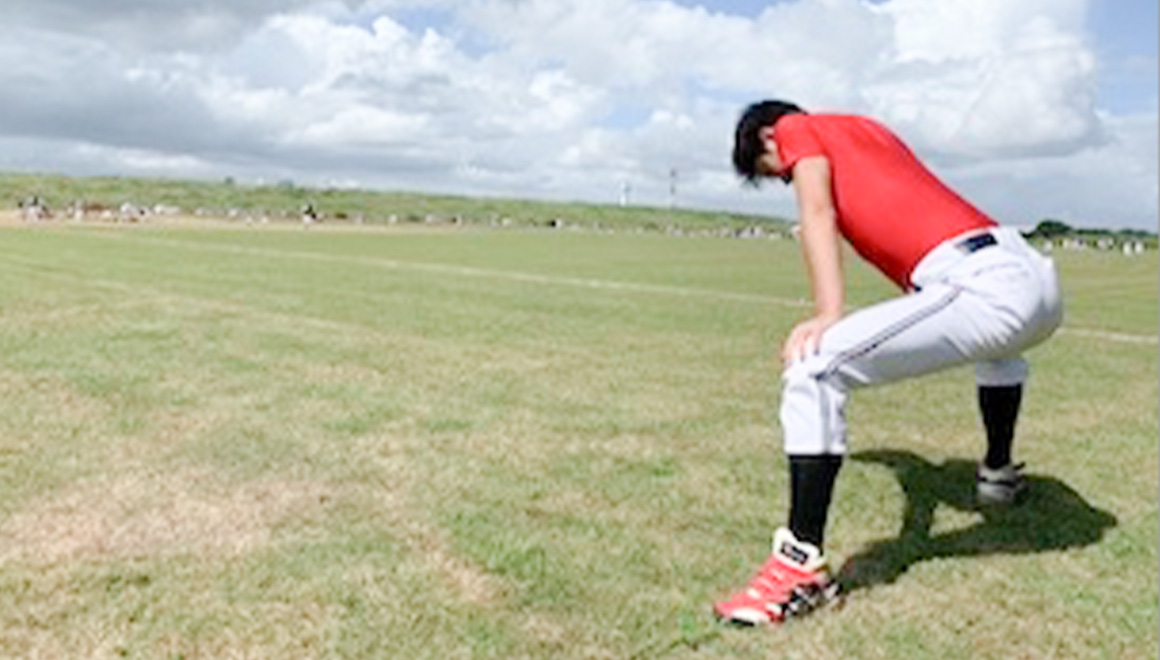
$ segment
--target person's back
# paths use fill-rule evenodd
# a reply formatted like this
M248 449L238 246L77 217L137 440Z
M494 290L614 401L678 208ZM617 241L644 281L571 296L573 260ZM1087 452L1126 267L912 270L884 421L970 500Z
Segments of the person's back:
M920 259L939 243L972 230L993 227L996 223L940 181L897 136L876 121L861 116L802 114L784 116L777 124L774 134L784 165L790 170L801 158L822 154L829 160L839 230L859 254L905 290L910 284L909 276Z

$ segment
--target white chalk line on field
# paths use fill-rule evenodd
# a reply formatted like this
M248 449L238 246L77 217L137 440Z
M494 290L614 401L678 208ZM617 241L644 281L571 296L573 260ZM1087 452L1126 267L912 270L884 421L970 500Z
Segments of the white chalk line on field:
M1122 343L1126 343L1150 345L1160 345L1160 337L1147 335L1139 335L1093 329L1077 328L1066 326L1059 329L1058 333Z
M73 313L105 313L113 311L125 311L138 307L148 307L158 303L184 307L194 307L200 310L264 319L295 328L306 326L329 332L341 331L361 335L372 335L379 334L372 328L357 324L304 315L260 309L246 304L225 300L206 298L154 288L146 284L128 283L118 280L88 277L73 272L43 271L35 270L42 262L5 255L0 260L0 267L34 273L38 276L79 286L103 289L134 297L131 301L109 305L79 305L62 311ZM27 318L48 322L56 319L56 315L51 313Z
M381 257L340 257L321 253L182 241L171 239L136 236L91 234L98 236L133 242L160 244L205 251L222 252L279 258L289 258L343 264L352 264L396 270L409 270L472 277L497 279L538 284L573 286L585 288L668 295L763 303L796 308L808 308L813 304L805 300L686 287L529 273L427 262L405 261Z
M77 286L110 291L130 297L131 301L94 307L90 305L77 306L68 311L105 313L143 307L169 306L198 313L207 312L265 321L268 327L276 327L280 332L302 338L311 338L310 331L322 331L329 339L339 335L360 342L379 342L393 350L403 349L408 352L431 349L443 354L449 350L448 342L420 335L392 333L363 324L297 313L272 310L241 302L185 294L154 287L142 283L91 277L71 271L43 270L45 263L8 254L0 254L0 269L29 273L38 277ZM491 360L498 354L503 355L502 364L518 364L524 353L518 350L508 353L496 353L501 349L490 345L487 350ZM18 320L23 323L48 322L59 320L52 315L30 315L21 313ZM581 351L557 346L551 350L556 355L570 355L576 360ZM9 326L12 320L0 311L0 326ZM456 344L455 350L462 351L464 347ZM591 355L584 355L583 360L592 360Z
M353 264L395 270L408 270L460 276L497 279L538 284L570 286L597 289L758 303L801 309L811 307L812 303L805 300L697 288L550 275L427 262L405 261L381 257L340 257L323 253L194 242L165 238L94 233L87 235L124 241L165 245L196 250L315 261L330 263ZM1160 345L1160 337L1087 328L1064 326L1057 333L1118 343L1146 345Z

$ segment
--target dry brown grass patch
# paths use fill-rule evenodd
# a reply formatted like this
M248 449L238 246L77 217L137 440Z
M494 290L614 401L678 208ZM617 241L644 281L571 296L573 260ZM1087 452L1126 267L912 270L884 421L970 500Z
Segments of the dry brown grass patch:
M418 558L461 596L466 603L485 604L493 602L501 597L504 590L494 579L483 570L454 553L441 530L416 518L399 494L386 492L377 494L377 513L413 556Z
M12 515L0 528L0 559L40 564L89 559L123 559L187 553L204 554L240 554L269 543L275 526L286 519L322 509L333 496L330 487L320 483L275 481L229 485L207 471L184 470L168 473L138 469L117 476L70 485Z

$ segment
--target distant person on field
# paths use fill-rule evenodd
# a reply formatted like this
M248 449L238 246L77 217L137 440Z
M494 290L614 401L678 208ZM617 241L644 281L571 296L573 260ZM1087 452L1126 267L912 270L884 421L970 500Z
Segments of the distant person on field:
M787 526L775 531L771 556L746 588L714 608L721 620L750 625L776 622L814 609L834 599L839 591L823 556L824 532L834 484L847 449L844 407L850 390L926 374L965 363L975 364L978 400L988 447L976 473L976 494L979 505L1012 503L1023 488L1022 465L1011 462L1013 436L1028 366L1020 354L1049 337L1061 323L1062 308L1056 272L1051 261L1032 249L1015 229L1001 227L938 180L889 129L867 117L807 113L792 103L764 100L745 109L736 127L733 163L738 174L754 185L773 177L793 186L800 216L800 242L815 304L812 316L793 327L781 350L784 366L780 418L789 467L790 499ZM904 291L906 295L846 314L841 239Z

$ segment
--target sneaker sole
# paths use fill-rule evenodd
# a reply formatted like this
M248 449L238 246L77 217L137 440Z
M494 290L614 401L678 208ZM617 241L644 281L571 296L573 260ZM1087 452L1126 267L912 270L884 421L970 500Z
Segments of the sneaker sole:
M993 488L978 487L976 491L975 504L980 507L989 507L1011 505L1016 505L1022 503L1026 496L1026 487L1020 487L1016 489L1002 488Z
M770 619L766 621L759 622L723 616L714 610L715 617L722 623L741 628L752 628L765 625L783 624L825 609L841 609L845 603L845 593L840 587L839 583L835 581L813 594L795 594L795 599L788 603L780 619Z
M799 618L827 608L838 606L843 600L843 595L838 581L833 581L824 587L812 593L796 593L783 612L783 621Z

